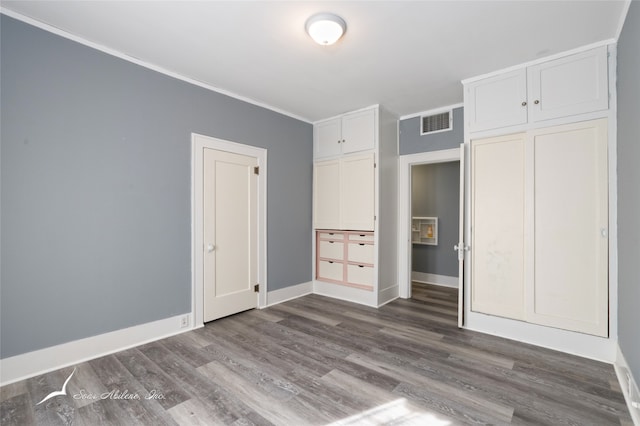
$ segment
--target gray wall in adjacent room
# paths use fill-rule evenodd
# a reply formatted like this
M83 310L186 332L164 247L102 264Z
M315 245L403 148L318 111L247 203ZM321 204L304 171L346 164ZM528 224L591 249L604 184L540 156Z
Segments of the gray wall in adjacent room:
M459 162L434 163L412 166L412 216L429 217L433 216L438 217L438 246L416 244L412 244L412 271L458 277L458 264L457 255L452 246L458 243L459 233Z
M638 267L640 259L640 169L638 163L640 159L640 123L638 119L640 111L640 2L632 0L618 45L618 78L617 82L618 108L617 158L618 164L618 239L619 295L618 303L619 311L619 345L634 375L636 382L640 384L640 333L639 329L640 319L640 273Z
M425 135L420 135L420 117L416 117L400 120L399 125L400 136L399 137L399 154L402 155L457 148L464 142L464 120L463 107L453 109L453 126L452 130L443 132Z
M311 124L180 81L52 34L3 15L1 19L1 267L0 310L2 358L185 313L191 311L191 132L268 149L268 289L273 290L311 281L311 244L312 128Z

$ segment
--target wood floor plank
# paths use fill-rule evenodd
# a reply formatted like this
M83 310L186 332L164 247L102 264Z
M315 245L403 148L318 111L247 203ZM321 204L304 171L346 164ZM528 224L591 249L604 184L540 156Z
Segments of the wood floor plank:
M631 426L631 419L611 365L494 336L457 328L457 289L414 283L413 299L396 300L378 309L312 294L262 310L252 310L207 323L204 327L5 386L0 389L0 423L10 425L266 425L433 425L485 424ZM48 392L58 391L75 367L75 371L66 392L36 406ZM108 397L113 390L141 395L139 400L127 400ZM143 399L153 390L163 393L164 399ZM73 398L82 391L97 398Z

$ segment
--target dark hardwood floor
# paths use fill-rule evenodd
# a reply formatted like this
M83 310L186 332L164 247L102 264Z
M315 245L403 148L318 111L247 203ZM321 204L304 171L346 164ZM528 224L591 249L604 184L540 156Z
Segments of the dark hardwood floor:
M456 328L457 290L414 283L413 299L399 299L377 310L313 294L263 310L249 311L207 324L203 328L2 387L0 391L0 425L134 425L184 424L189 425L318 425L322 424L359 425L547 424L552 425L632 425L612 365ZM36 405L45 395L60 389L73 371L66 393Z

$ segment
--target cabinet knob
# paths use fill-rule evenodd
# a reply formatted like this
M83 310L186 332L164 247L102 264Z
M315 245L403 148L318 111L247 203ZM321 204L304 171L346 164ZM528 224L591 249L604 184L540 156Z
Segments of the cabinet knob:
M525 102L524 100L521 105L524 106L528 105L527 104L526 100Z
M539 100L535 100L534 103L535 104L537 105L541 102Z

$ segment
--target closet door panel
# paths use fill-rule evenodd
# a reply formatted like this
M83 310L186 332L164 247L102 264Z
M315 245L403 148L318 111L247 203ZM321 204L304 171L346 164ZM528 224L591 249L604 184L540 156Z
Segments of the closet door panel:
M524 196L524 133L506 136L473 141L471 147L472 165L472 262L471 309L477 312L517 319L523 319L524 313L524 217L525 213Z
M607 143L607 131L606 120L597 120L535 131L529 138L533 146L534 190L534 285L530 288L527 306L527 321L602 336L608 335L608 282Z
M314 229L340 229L340 196L341 168L339 160L318 162L314 164L314 188L313 193L314 225Z

